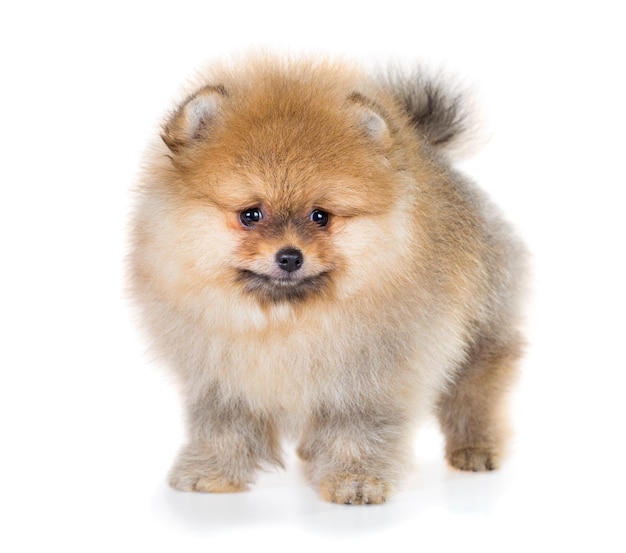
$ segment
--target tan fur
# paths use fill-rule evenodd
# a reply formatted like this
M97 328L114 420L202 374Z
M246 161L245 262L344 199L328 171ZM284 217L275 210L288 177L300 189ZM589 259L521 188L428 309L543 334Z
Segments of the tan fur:
M447 458L454 467L469 470L493 469L499 463L505 440L503 401L519 353L518 312L523 269L523 249L488 201L469 183L456 174L410 124L395 98L372 77L340 64L255 59L234 68L226 66L203 72L187 99L176 108L163 127L163 144L155 145L141 183L135 217L131 268L133 291L156 349L178 376L188 412L189 439L172 471L169 482L177 489L215 492L244 490L260 467L281 464L281 437L295 436L308 473L324 499L344 503L382 503L400 480L410 453L413 428L429 410L436 410L447 438ZM284 247L302 252L302 267L287 276L275 256ZM240 219L240 212L257 207L263 219L247 227ZM309 220L315 209L331 214L325 228Z

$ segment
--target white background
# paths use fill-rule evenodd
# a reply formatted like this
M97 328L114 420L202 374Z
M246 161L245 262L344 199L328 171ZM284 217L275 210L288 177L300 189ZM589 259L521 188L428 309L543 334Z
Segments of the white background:
M6 551L185 551L272 547L277 551L324 550L507 551L625 551L624 469L625 301L624 237L625 60L624 19L617 2L538 1L512 2L457 1L313 2L178 1L167 2L6 2L0 10L0 327L0 550ZM224 496L179 494L166 488L164 477L183 437L178 400L163 371L151 364L123 294L123 263L131 190L146 141L185 78L202 62L261 45L291 52L310 51L346 54L359 60L416 60L444 66L473 85L481 97L491 140L464 169L487 189L521 231L534 255L535 289L528 322L530 346L513 407L517 436L509 463L497 475L458 474L444 465L437 429L426 427L416 442L416 472L402 492L382 507L349 508L323 504L306 484L292 458L286 472L263 474L250 493Z

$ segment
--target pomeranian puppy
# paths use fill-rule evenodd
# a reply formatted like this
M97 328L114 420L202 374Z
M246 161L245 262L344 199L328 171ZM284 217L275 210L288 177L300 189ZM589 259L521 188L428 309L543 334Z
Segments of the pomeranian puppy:
M155 349L177 376L185 400L188 439L170 473L170 485L183 491L230 492L245 490L258 468L281 464L281 441L287 437L299 441L297 450L308 476L324 500L346 504L381 504L397 486L411 457L414 427L428 412L435 412L445 436L447 462L460 470L483 471L499 467L507 439L505 401L520 353L520 300L525 271L524 248L487 198L449 165L453 153L462 142L465 126L463 98L424 76L377 76L344 64L325 61L288 61L267 57L204 70L186 99L168 116L142 178L133 226L131 263L132 289Z

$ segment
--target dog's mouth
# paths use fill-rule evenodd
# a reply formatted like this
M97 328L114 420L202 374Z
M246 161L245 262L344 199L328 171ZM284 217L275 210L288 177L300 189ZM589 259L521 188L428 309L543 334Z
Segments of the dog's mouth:
M303 277L288 273L280 277L261 274L245 269L239 269L237 280L243 284L245 292L256 296L261 301L265 303L294 302L301 302L324 291L328 287L330 280L330 272L322 272L316 275Z

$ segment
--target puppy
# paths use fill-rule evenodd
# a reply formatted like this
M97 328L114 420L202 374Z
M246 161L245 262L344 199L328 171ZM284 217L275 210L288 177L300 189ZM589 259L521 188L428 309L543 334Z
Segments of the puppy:
M525 268L524 248L483 193L449 166L465 132L464 99L423 76L374 76L346 64L323 61L287 61L265 57L203 71L188 97L169 115L142 177L133 223L131 263L132 290L155 349L178 378L186 406L188 438L170 473L170 485L183 491L230 492L245 490L259 468L281 464L281 441L295 438L306 472L324 500L348 504L383 503L399 483L411 456L414 426L430 412L435 412L445 436L447 462L460 470L483 471L499 467L507 438L505 400L521 350L519 323Z

